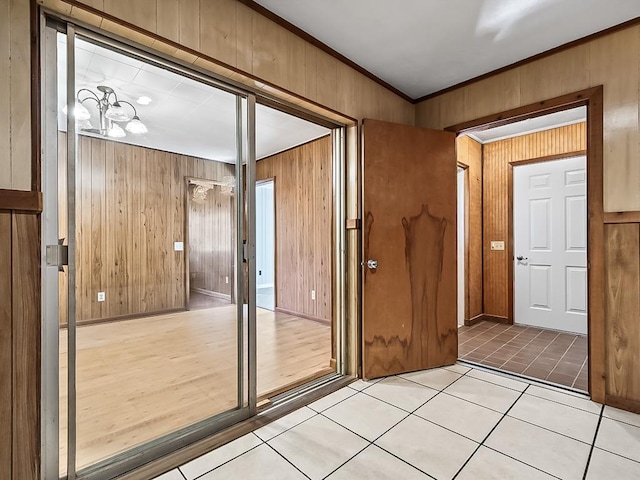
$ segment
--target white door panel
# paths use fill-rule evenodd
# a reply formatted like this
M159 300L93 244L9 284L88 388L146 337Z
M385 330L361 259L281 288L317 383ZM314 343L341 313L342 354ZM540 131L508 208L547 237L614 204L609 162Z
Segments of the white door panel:
M573 158L515 167L513 172L514 198L514 297L515 323L587 334L587 268L586 259L587 236L586 157Z

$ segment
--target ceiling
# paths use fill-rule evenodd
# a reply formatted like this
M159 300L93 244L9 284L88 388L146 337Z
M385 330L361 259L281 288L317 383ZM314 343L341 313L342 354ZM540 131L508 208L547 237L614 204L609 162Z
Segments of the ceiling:
M148 128L148 134L138 135L127 133L127 137L116 141L213 160L234 163L236 156L236 99L235 95L108 49L77 39L76 44L76 90L87 88L97 92L96 87L100 85L111 86L116 92L119 99L128 101L135 105L138 115ZM256 105L256 155L259 159L329 134L329 129L262 105ZM62 110L66 103L66 36L58 34L58 107L59 128L66 131L66 116ZM84 102L92 115L92 125L98 127L98 115L94 102ZM135 101L141 96L148 96L151 100L150 105L140 105Z
M587 110L585 106L562 111L509 124L502 126L470 133L468 135L483 144L497 141L513 137L573 124L586 121Z
M640 16L640 0L404 0L400 1L378 0L256 0L263 6L311 35L412 98L417 98L443 89Z

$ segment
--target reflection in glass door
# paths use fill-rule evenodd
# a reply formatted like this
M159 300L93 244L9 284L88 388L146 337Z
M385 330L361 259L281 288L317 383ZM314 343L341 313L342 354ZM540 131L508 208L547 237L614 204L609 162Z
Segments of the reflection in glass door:
M243 238L252 238L245 233L243 164L251 163L250 117L254 108L252 98L180 74L130 52L100 43L89 35L79 36L70 25L65 34L57 33L58 132L58 235L69 246L69 264L59 275L60 475L74 478L76 471L119 473L183 444L186 440L204 436L250 415L249 380L251 348L248 309L243 266ZM197 295L200 308L190 308Z

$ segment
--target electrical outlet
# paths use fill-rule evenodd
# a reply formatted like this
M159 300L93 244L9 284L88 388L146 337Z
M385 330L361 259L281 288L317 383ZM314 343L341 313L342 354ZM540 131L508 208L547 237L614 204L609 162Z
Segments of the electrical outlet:
M184 246L183 242L174 242L174 251L184 251Z
M501 250L501 251L505 250L505 242L503 241L491 241L491 250Z
M105 292L98 292L97 297L97 301L100 302L104 302L106 298Z
M229 282L229 278L227 275L225 278L225 283L228 284Z
M316 294L315 290L312 290L311 293L311 299L314 300L316 299Z

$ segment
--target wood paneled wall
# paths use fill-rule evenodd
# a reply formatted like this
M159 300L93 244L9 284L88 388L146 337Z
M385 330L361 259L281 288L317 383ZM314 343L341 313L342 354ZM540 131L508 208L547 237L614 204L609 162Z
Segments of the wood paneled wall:
M511 241L509 230L511 222L509 203L511 185L510 180L510 162L515 162L582 151L586 150L586 123L581 123L557 128L485 144L483 150L483 242L484 314L511 319L509 300L509 266L511 261L509 257ZM490 249L491 241L505 241L505 250L501 251Z
M605 284L607 295L605 300L607 343L607 379L606 386L609 402L622 408L627 408L640 413L640 339L640 223L630 223L628 224L609 224L605 226L605 260L608 267Z
M36 0L52 9L138 42L205 69L278 96L291 102L301 104L305 99L354 118L374 118L408 124L414 123L414 106L410 103L347 65L236 0L137 0L132 3L128 0L83 0L66 2L62 0ZM110 19L104 19L103 15L113 16L135 27L137 31L119 25ZM141 34L140 29L171 42L167 43ZM83 4L93 9L89 11L83 10Z
M416 110L416 125L434 128L443 128L522 106L549 99L595 86L604 85L604 208L605 212L640 210L640 140L640 26L634 26L593 40L589 42L470 84L419 103Z
M190 187L188 198L188 227L189 285L190 289L203 292L220 294L231 297L231 288L234 283L232 274L233 270L234 250L234 216L232 210L232 196L223 194L220 185L215 185L212 189L208 190L206 199L202 204L192 200L192 187Z
M332 317L332 210L333 202L331 136L324 137L257 162L257 180L274 178L276 219L276 307L307 316L329 321ZM312 289L316 292L315 300L310 299Z
M40 215L0 210L0 261L4 267L0 269L0 432L0 479L38 479L40 468L40 324Z
M20 0L5 0L0 3L0 93L0 154L0 188L6 189L31 190L31 112L29 107L31 97L30 84L31 67L30 22L30 5L28 1Z
M221 181L225 175L234 175L234 166L227 164L84 136L78 138L77 199L76 211L77 273L77 318L79 322L185 308L185 251L174 251L174 242L185 242L186 176ZM60 230L61 238L66 237L65 214L61 218ZM105 292L106 301L97 302L98 291ZM60 148L59 162L66 162L64 148ZM59 145L65 145L65 133L59 133ZM61 310L60 321L66 324L66 319Z
M466 282L465 319L469 320L483 314L483 299L482 294L483 290L482 225L482 145L474 139L463 135L456 139L457 162L467 167L466 172L468 189L466 203L467 228L465 232L465 239L468 254L465 269Z

